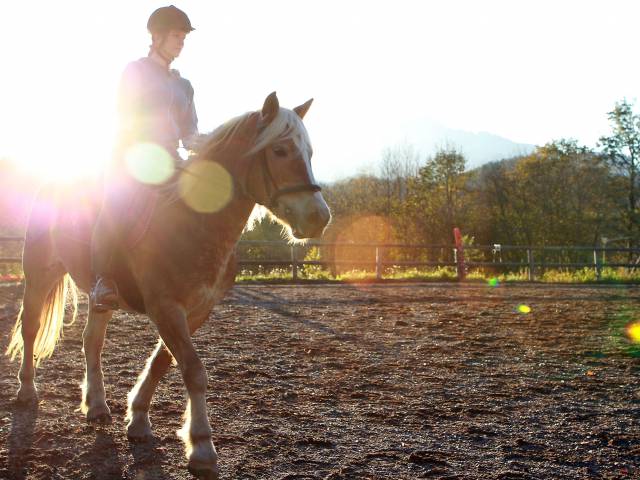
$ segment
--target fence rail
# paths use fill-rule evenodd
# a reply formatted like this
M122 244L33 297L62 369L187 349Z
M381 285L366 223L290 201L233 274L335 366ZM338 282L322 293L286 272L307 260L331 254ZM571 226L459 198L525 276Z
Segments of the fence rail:
M476 245L470 246L384 243L335 243L310 240L303 245L290 245L282 241L255 241L245 240L238 243L239 266L246 269L259 268L282 268L289 269L294 280L299 278L300 269L309 266L317 266L335 272L342 267L354 269L359 268L376 273L376 278L381 279L387 269L412 268L458 267L458 277L463 277L466 270L481 268L506 271L513 270L526 270L528 280L533 281L538 273L550 268L561 269L593 268L599 280L604 267L633 269L640 268L640 248L589 246L549 246L491 245ZM283 253L282 258L251 258L250 254L241 253L252 248L276 249ZM24 238L16 236L0 237L0 245L7 243L17 244L15 250L20 246ZM313 247L320 249L325 259L310 259L303 256ZM20 263L22 258L3 255L0 259L0 264ZM405 254L399 255L399 251L422 251L421 256L426 258L415 259ZM335 255L337 250L351 252L353 248L361 254L351 259L350 254ZM564 255L565 261L559 261L548 257L560 254ZM583 256L583 261L566 260L573 256ZM361 259L362 251L372 250L366 259ZM397 258L390 258L392 250ZM620 261L621 256L626 257L626 261Z

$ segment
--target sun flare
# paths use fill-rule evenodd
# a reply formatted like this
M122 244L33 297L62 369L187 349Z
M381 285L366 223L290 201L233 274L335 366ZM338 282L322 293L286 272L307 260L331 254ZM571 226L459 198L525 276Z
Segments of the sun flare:
M16 139L17 145L5 146L4 154L18 169L39 180L45 182L64 183L68 181L75 181L86 178L94 178L100 175L109 160L112 148L113 128L109 126L101 128L99 133L94 133L80 129L71 136L63 131L65 120L61 118L59 128L54 128L36 139L36 134L31 131L32 139Z

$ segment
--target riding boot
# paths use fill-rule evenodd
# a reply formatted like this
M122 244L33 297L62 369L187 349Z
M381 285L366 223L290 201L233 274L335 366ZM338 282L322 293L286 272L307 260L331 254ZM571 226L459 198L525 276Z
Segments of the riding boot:
M106 213L103 209L97 220L93 233L91 247L92 271L95 276L94 281L89 297L90 304L93 311L103 313L109 311L119 309L118 291L116 283L110 277L110 270L113 253L113 236Z

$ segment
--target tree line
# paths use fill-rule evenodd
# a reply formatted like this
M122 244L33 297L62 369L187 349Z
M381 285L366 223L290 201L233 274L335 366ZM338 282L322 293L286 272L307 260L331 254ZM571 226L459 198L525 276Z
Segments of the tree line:
M369 220L369 228L358 229L360 237L347 240L436 244L451 244L454 225L473 237L476 244L547 245L600 245L608 241L619 240L632 247L638 246L640 222L638 214L638 161L640 153L640 116L634 113L632 104L623 99L608 113L612 132L601 137L598 150L579 145L577 141L569 139L555 140L537 148L532 153L490 163L472 170L466 170L466 158L456 146L444 146L423 161L411 146L405 145L384 152L380 169L374 174L357 176L325 186L324 194L335 216L327 236L337 240L359 218L377 218L379 223Z

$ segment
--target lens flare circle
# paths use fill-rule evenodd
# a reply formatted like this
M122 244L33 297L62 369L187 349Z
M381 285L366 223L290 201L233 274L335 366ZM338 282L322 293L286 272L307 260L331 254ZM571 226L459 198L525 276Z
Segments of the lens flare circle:
M223 209L230 201L233 195L233 181L231 176L225 168L216 162L208 161L193 162L181 173L178 184L180 196L187 205L195 211L202 213L214 213Z
M494 278L490 278L487 282L489 286L493 287L497 287L499 284L499 279L495 277Z
M527 314L531 312L531 307L527 305L521 304L522 305L518 305L517 310L518 312L523 314Z
M374 268L376 260L376 247L363 247L356 244L369 243L373 244L380 243L393 243L394 232L389 220L383 216L371 215L357 216L344 219L336 230L340 233L336 237L336 245L333 250L333 258L335 262L335 272L339 275L348 283L354 283L358 288L358 282L373 280L377 277ZM386 260L383 255L382 261Z
M629 340L635 343L640 343L640 321L638 322L634 322L627 325L625 329L626 334Z
M157 144L140 142L135 144L127 149L124 155L125 166L130 175L134 178L143 183L156 185L161 184L168 180L173 174L175 169L174 160L167 150Z

